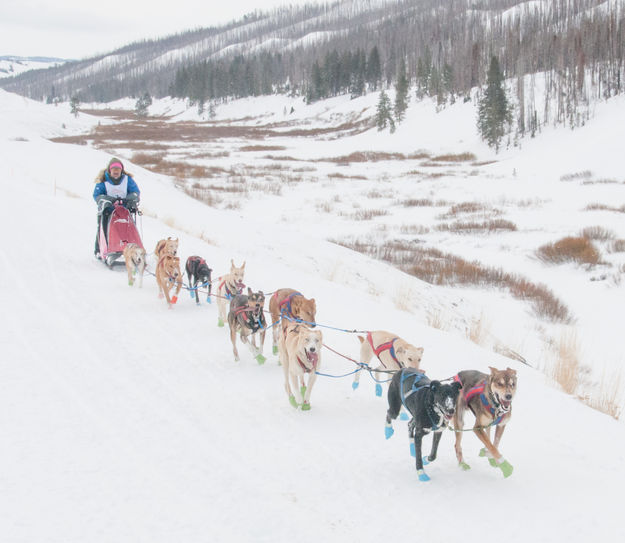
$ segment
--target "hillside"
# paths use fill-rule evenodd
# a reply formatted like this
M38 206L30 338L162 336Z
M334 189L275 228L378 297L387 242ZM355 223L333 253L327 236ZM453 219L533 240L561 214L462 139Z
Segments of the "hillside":
M214 155L193 160L231 172L210 182L238 184L235 175L255 180L241 169L280 165L285 187L279 196L266 191L270 173L256 179L263 186L232 194L208 207L178 189L196 181L153 172L133 162L123 121L115 120L124 140L96 141L94 134L111 123L108 112L72 117L66 105L46 106L0 91L2 156L6 200L12 203L0 217L6 235L0 253L4 281L0 290L6 317L0 330L4 351L0 384L3 465L0 532L6 541L292 541L378 541L383 537L472 542L484 537L481 530L463 530L464 521L481 515L491 531L513 542L543 540L572 542L624 537L617 491L625 481L624 425L565 394L538 370L471 343L460 324L484 309L492 312L493 328L534 338L534 318L523 305L488 289L455 289L427 284L393 267L327 241L327 237L393 234L410 218L431 228L423 241L538 273L572 306L581 338L594 322L616 327L587 347L619 353L617 322L623 288L616 282L588 280L594 272L571 265L546 267L527 256L540 243L581 227L580 217L623 233L622 213L613 211L582 212L583 203L599 200L614 207L623 204L623 181L618 158L623 103L615 98L599 108L593 122L577 131L550 130L523 147L494 155L476 138L472 109L461 104L440 113L423 103L410 109L407 121L393 136L370 129L334 141L326 130L374 106L375 97L339 98L310 105L278 97L234 101L216 111L216 136L202 141L174 140L157 152L182 164L200 151ZM246 284L269 292L288 285L317 298L319 324L346 329L390 329L426 348L422 366L433 377L446 378L463 368L513 367L519 373L519 391L501 449L516 471L507 480L478 456L478 439L468 433L462 441L473 470L464 473L457 469L450 432L444 435L437 461L427 468L431 483L418 482L401 421L393 439L383 440L384 400L373 395L373 382L364 375L360 388L353 392L350 378L318 377L310 412L294 411L283 392L282 371L273 356L261 367L249 355L234 364L227 331L217 328L215 304L196 306L186 295L168 311L149 275L142 289L129 288L124 271L109 271L91 256L95 226L91 178L117 152L141 184L144 214L140 227L148 251L162 237L179 236L182 256L201 253L218 274L227 271L230 260L246 261ZM503 207L520 229L494 242L484 235L459 236L434 229L440 213L469 198ZM184 110L182 102L164 101L153 105L152 116L167 110L170 135L183 125L189 131L196 110ZM324 159L365 151L380 153L427 153L427 157L335 164ZM409 196L446 200L445 206L405 208L369 194L375 186L399 200ZM369 221L316 207L325 202L356 211L370 207L369 198L391 211ZM358 343L353 335L323 327L326 344L355 357ZM440 177L427 174L442 167L426 164L444 153L474 153L469 164L445 164ZM354 364L323 350L322 370L336 376L352 371ZM53 143L46 137L79 137L85 145ZM421 519L437 519L450 512L458 517L447 527ZM451 328L435 327L427 316L439 313ZM246 128L246 135L218 133L220 126ZM254 151L255 138L280 149ZM416 530L412 520L414 504L418 507ZM457 127L451 139L444 123ZM295 118L283 120L293 106ZM615 182L583 183L608 178Z

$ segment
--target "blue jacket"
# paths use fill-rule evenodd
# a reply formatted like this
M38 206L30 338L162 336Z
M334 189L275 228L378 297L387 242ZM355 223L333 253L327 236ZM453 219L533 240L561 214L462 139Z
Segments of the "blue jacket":
M116 185L112 181L108 172L105 172L103 181L96 183L93 194L93 198L97 201L98 196L107 194L106 185L104 184L108 183L112 185ZM136 183L130 175L123 173L122 180L124 175L127 177L128 181L127 189L127 193L135 193L140 194L140 191Z

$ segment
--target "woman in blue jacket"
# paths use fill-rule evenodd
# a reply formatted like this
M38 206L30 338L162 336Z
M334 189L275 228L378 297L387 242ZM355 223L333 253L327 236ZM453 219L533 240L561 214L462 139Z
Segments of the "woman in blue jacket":
M125 207L130 211L136 211L140 196L140 192L138 187L131 175L125 172L123 164L118 158L112 158L109 162L107 168L101 171L96 178L96 185L92 196L98 205L98 233L100 228L100 223L106 229L113 207L114 202L121 199ZM97 233L96 235L95 254L98 255L99 251L99 238Z

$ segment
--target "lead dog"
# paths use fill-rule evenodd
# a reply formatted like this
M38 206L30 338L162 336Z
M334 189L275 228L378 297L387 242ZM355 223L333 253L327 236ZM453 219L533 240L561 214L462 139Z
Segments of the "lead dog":
M174 239L169 236L166 240L164 239L158 241L154 251L155 256L158 260L166 254L174 257L177 255L178 245L179 245L178 238Z
M322 343L322 333L318 330L312 330L303 324L289 323L284 328L280 336L279 353L280 361L283 368L285 380L285 389L292 406L296 408L300 406L302 410L310 410L310 395L317 376L316 372L320 365L320 358ZM305 375L309 376L306 384Z
M316 304L315 299L307 299L299 292L293 289L285 288L276 291L269 300L269 310L271 314L273 331L273 354L277 354L280 328L284 329L285 326L292 320L298 319L304 321L313 327L315 326ZM277 320L283 318L281 327L276 326Z
M408 425L409 435L413 440L411 447L411 452L416 458L416 467L419 480L430 481L422 466L436 460L438 446L442 435L442 431L447 427L455 413L457 400L461 386L458 382L444 384L436 380L432 381L421 371L411 368L403 368L394 375L388 389L388 400L389 406L386 417L385 435L387 439L393 435L392 420L396 419L403 405L412 416ZM422 438L430 432L434 433L432 447L429 457L422 457Z
M236 267L232 259L230 273L224 275L217 278L218 285L216 294L217 296L218 314L218 326L223 328L226 318L226 311L227 303L235 296L242 293L245 286L243 281L245 270L245 260L240 267Z
M188 278L191 296L191 298L195 297L196 303L199 305L198 286L205 286L208 288L207 297L207 302L211 302L210 298L212 285L211 278L212 269L208 267L204 259L198 256L189 256L186 262L185 268Z
M516 370L509 368L503 371L489 366L490 374L486 374L475 370L460 371L454 378L462 387L462 392L458 397L456 413L454 419L454 426L456 430L455 451L460 467L467 471L470 467L464 460L461 445L462 433L464 422L463 417L465 410L470 409L475 416L474 432L485 446L480 452L480 456L486 456L493 467L497 467L502 470L504 477L509 477L513 471L513 467L497 450L506 426L511 417L512 400L516 392L517 384ZM496 426L494 443L490 439L490 431L492 426Z
M380 363L373 371L394 371L406 367L418 369L423 355L423 348L418 348L392 333L384 331L372 331L367 333L366 339L360 336L358 338L361 344L360 353L360 364L368 364L375 353ZM352 387L354 390L359 387L360 371L355 373ZM382 396L382 387L380 383L376 383L376 396Z
M170 309L177 301L177 297L182 285L182 275L180 269L179 258L168 255L165 255L159 259L155 274L157 283L159 288L159 298L164 296ZM176 288L175 295L170 298L170 292L175 285Z
M146 250L134 243L128 243L124 248L123 255L128 275L128 283L131 287L134 283L135 274L139 273L139 287L142 288L143 276L146 265Z
M250 348L254 356L259 364L263 364L266 359L262 354L265 336L266 323L263 311L265 298L261 291L254 292L248 287L248 295L238 294L230 301L230 310L228 314L228 321L235 360L239 362L239 356L236 344L236 334L239 333L241 341L248 344L248 336L251 336ZM255 333L260 330L260 348L256 348Z

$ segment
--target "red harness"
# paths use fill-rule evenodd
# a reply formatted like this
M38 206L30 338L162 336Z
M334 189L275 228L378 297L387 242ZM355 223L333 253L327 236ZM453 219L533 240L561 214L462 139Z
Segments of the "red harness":
M376 348L373 343L372 336L371 332L367 332L367 340L375 354L385 368L386 366L380 357L380 354L388 349L390 355L395 362L402 368L404 367L402 363L398 360L396 356L394 346L394 342L399 338L394 338L390 341L387 342L380 345Z
M280 314L285 315L290 318L294 319L295 317L292 312L291 303L293 296L301 296L301 293L297 292L294 292L282 300L278 302L278 307ZM273 295L277 298L278 292Z

